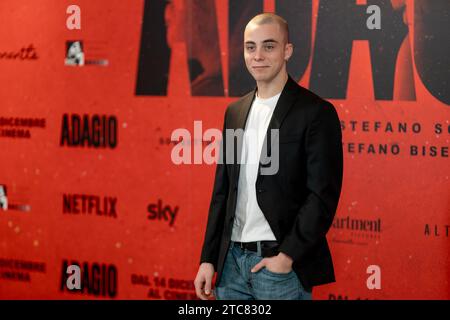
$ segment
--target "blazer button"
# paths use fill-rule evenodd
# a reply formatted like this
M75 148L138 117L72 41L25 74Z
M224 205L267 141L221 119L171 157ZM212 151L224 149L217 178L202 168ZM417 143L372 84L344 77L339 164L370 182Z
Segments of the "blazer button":
M262 193L265 192L265 189L258 189L257 191L258 193Z

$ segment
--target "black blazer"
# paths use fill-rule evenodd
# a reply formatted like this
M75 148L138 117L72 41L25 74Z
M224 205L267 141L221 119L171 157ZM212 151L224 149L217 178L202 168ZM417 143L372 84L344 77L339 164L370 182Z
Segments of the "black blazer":
M314 286L335 281L332 259L328 245L326 235L331 225L337 208L342 184L343 168L342 136L339 118L334 106L298 84L289 76L274 110L266 135L266 141L271 129L279 129L279 171L273 175L262 175L259 170L255 187L258 204L269 224L280 246L279 250L293 258L293 269L308 292ZM227 143L223 129L221 152L222 163L217 164L213 189L209 210L208 219L200 263L207 262L212 263L217 271L216 286L219 285L227 250L229 248L236 206L240 165L237 162L237 151L232 159L227 158ZM225 113L224 129L244 129L249 111L256 92L256 88L237 101L229 105ZM270 143L268 147L270 156Z

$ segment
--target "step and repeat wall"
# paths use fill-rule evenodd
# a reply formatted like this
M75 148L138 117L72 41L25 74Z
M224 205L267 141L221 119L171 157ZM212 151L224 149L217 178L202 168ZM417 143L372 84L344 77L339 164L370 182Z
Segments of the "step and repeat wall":
M210 129L222 129L225 107L255 86L243 62L243 30L249 18L264 11L278 13L290 22L290 37L295 49L287 71L302 85L333 103L342 123L344 158L344 179L340 203L328 236L335 267L337 282L313 288L313 299L450 299L450 168L449 164L450 102L450 2L446 0L364 0L268 0L170 0L74 0L1 0L0 9L0 299L195 299L193 281L197 272L216 166L205 158L213 140L206 132ZM173 131L183 129L184 163L174 161ZM81 289L69 288L66 281L74 274L80 275Z

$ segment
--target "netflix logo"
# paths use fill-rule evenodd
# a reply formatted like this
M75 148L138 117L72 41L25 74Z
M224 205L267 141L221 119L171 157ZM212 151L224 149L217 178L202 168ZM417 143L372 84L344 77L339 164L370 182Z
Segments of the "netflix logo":
M102 196L79 194L63 194L63 214L97 216L113 218L117 218L117 211L116 207L117 203L117 198L115 197Z

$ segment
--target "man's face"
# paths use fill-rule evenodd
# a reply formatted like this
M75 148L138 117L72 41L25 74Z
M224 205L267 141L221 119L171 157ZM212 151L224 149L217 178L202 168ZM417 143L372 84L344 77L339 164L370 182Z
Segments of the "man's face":
M285 37L279 25L274 23L261 24L263 25L249 24L246 28L244 34L244 55L246 66L250 73L256 81L269 82L273 80L285 66L285 62L291 55L290 45L286 45Z

